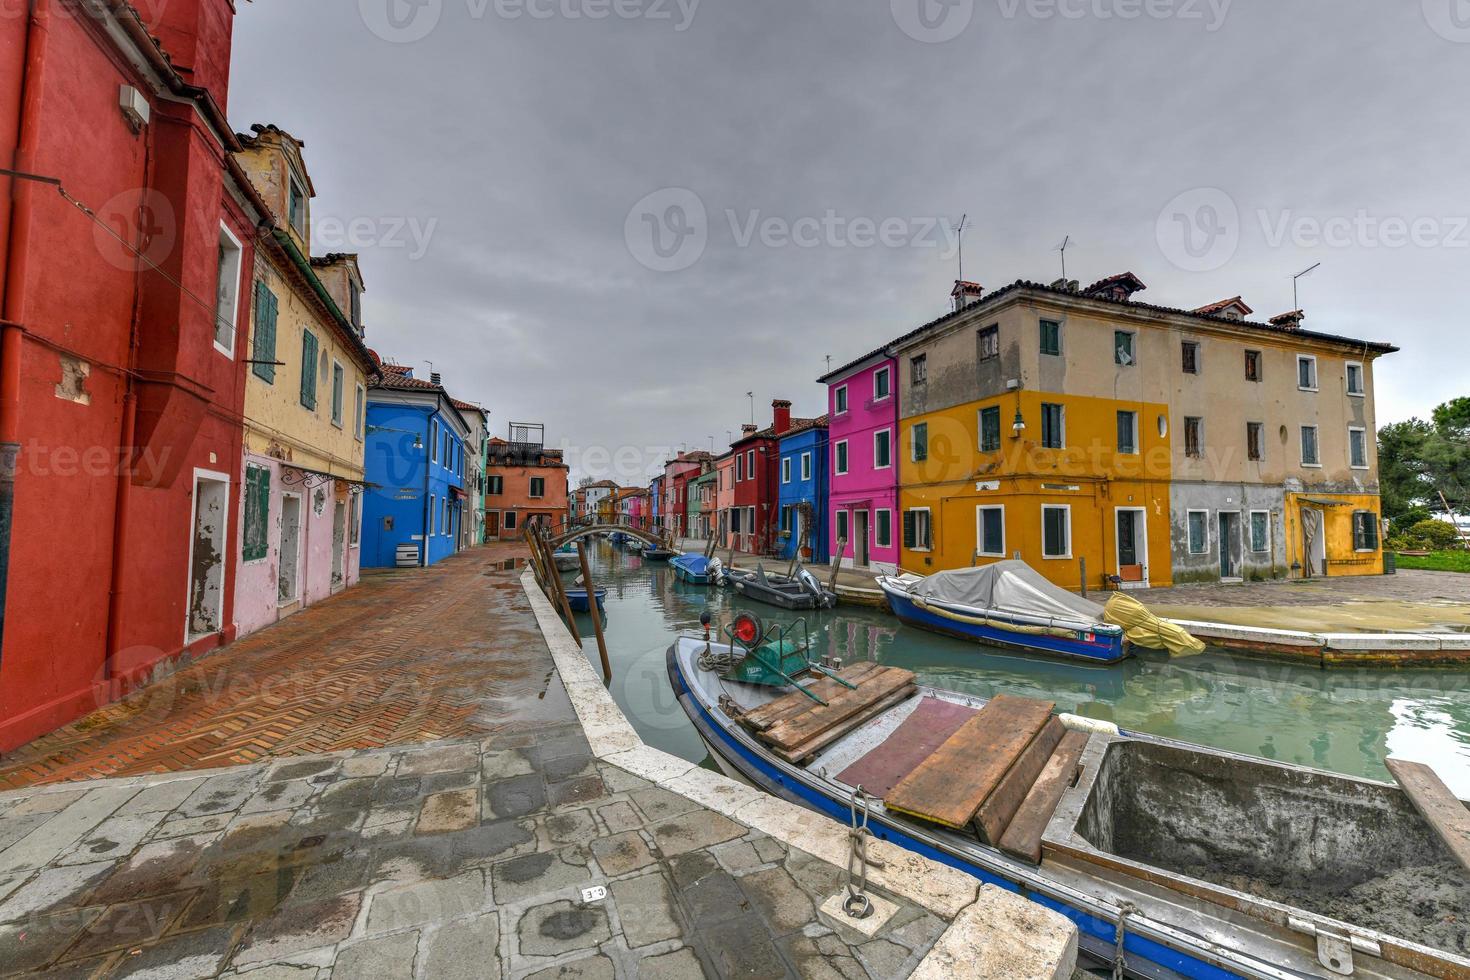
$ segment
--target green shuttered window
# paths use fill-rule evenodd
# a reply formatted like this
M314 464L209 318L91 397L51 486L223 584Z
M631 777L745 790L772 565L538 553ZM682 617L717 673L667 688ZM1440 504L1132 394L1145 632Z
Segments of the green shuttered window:
M303 406L314 411L316 407L318 340L310 330L304 330L302 342L301 378L300 402Z
M268 551L269 504L270 496L270 471L264 467L248 463L245 474L244 525L242 540L243 561L252 561L266 558Z
M255 317L255 333L252 370L254 374L268 383L273 383L276 369L276 325L278 312L277 299L264 282L256 282L254 309Z

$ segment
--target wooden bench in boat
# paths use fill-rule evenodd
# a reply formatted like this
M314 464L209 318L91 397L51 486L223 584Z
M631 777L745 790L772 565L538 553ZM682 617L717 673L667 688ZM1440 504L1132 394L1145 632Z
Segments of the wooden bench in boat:
M1389 757L1385 763L1387 768L1434 833L1466 870L1470 872L1470 811L1439 778L1432 768L1423 764Z
M855 686L851 689L831 678L823 677L803 687L826 703L820 704L800 692L792 692L739 716L738 721L787 762L800 763L840 739L865 722L916 694L915 675L910 671L865 662L844 667L836 676Z

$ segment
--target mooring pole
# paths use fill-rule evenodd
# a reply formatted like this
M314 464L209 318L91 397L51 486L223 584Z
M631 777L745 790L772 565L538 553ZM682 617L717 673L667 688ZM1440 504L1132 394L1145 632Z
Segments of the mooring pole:
M609 682L613 676L601 620L601 613L598 606L595 587L592 579L584 542L579 541L577 545L584 587L587 593L589 614L592 620L605 680Z
M838 576L841 568L841 562L845 552L847 541L844 537L838 540L835 552L832 558L832 568L829 580L828 590L836 595L836 588Z
M549 542L541 541L543 560L547 564L549 578L555 592L555 601L558 605L563 618L571 635L580 642L580 638L562 579L556 565Z

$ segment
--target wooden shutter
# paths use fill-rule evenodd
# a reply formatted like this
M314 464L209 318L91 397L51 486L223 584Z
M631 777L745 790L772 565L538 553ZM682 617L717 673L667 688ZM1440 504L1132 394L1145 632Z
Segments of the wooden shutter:
M269 505L270 495L270 472L266 467L246 466L245 506L244 529L242 544L243 560L250 561L265 558L268 552Z
M916 515L912 510L904 512L903 519L903 535L904 547L908 549L912 549L916 547Z
M304 330L302 344L301 384L300 399L303 406L315 411L316 405L317 357L317 339L310 330Z
M258 377L272 384L275 376L276 345L277 299L264 282L257 282L254 296L255 335L252 370Z

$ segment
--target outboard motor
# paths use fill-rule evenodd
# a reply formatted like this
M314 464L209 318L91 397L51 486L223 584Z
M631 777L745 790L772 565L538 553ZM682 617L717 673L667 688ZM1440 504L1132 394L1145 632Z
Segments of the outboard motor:
M827 596L820 584L810 570L804 567L798 571L796 576L797 580L803 587L808 592L816 598L821 606L826 606L828 602Z
M722 561L717 557L712 557L707 564L707 574L709 579L712 584L725 585L725 579L723 565Z

